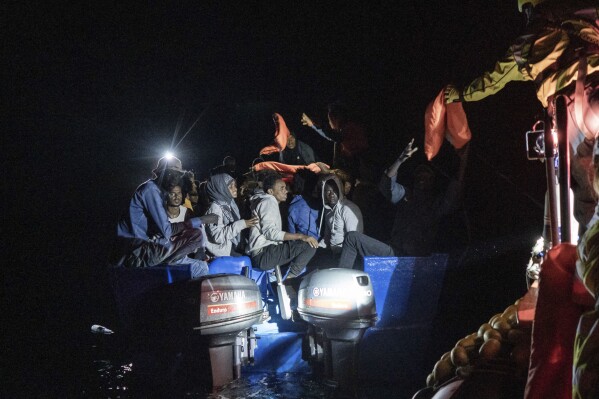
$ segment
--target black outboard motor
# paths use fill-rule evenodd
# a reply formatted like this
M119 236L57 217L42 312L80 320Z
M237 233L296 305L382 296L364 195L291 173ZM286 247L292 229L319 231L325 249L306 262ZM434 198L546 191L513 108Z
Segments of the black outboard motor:
M337 388L340 392L355 395L357 379L358 344L366 329L374 325L377 319L375 302L370 277L363 271L341 268L332 268L313 272L303 278L298 294L298 312L301 318L313 326L305 337L303 356L315 368L321 367L324 374L325 382Z
M254 281L242 275L224 274L206 275L200 279L176 282L152 290L138 306L136 330L147 336L151 336L150 340L159 344L166 343L178 351L182 350L185 355L185 359L180 367L189 379L204 386L220 387L239 377L242 364L252 362L256 341L252 326L260 323L269 316L263 309L262 298L257 285Z

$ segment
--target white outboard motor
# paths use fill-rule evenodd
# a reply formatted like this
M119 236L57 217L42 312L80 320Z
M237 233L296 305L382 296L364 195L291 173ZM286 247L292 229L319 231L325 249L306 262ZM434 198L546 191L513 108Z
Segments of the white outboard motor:
M341 392L356 393L358 363L358 344L366 329L374 325L377 319L376 307L370 277L364 272L358 270L339 268L333 268L313 272L304 277L299 288L297 311L302 319L311 324L311 328L306 336L303 347L303 358L309 361L314 368L323 368L325 382L337 388Z

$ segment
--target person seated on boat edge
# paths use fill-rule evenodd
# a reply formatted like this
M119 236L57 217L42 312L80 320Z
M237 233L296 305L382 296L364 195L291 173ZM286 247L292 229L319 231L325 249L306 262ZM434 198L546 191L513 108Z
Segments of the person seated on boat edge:
M456 210L460 202L469 144L457 151L460 163L456 177L452 178L445 192L439 192L436 188L436 178L434 170L428 165L422 164L417 167L414 172L414 183L412 189L407 189L395 181L398 167L417 150L411 148L413 140L408 145L383 177L383 193L392 203L396 204L396 213L390 242L382 242L359 232L350 232L346 235L338 267L353 268L358 254L363 257L368 256L380 256L384 257L403 256L417 257L430 256L434 248L439 223L442 217Z
M238 192L236 180L230 175L226 173L220 173L211 176L208 181L206 186L206 190L211 202L206 214L213 214L218 216L218 223L206 225L207 241L207 249L212 256L243 256L245 249L245 241L242 237L242 231L257 224L259 219L255 216L247 219L241 219L239 209L235 201Z
M322 176L319 180L318 186L322 203L322 209L319 226L319 234L322 238L319 243L317 254L311 263L318 267L333 267L337 264L338 258L342 250L344 240L349 232L354 232L363 233L363 224L364 226L361 209L345 196L342 182L336 174L333 173Z
M187 255L196 251L204 245L203 224L216 222L218 218L213 215L207 215L200 218L194 217L185 222L170 223L165 207L165 200L169 185L178 182L185 173L180 160L173 157L164 157L159 160L156 168L152 171L153 177L140 185L136 190L131 199L127 210L121 217L117 226L117 239L109 261L113 267L142 268L151 267L163 264L191 264L192 278L196 278L208 273L208 268L206 263L200 260L191 259Z
M292 187L293 197L289 205L287 214L288 230L291 233L299 233L314 237L315 239L319 240L318 227L318 217L320 210L320 202L318 199L317 187L318 175L309 170L299 170L295 175L293 180Z
M282 221L279 208L279 204L287 200L287 186L280 175L271 173L266 176L262 182L262 193L257 193L252 196L250 208L253 215L258 217L259 223L250 228L248 251L253 267L263 270L270 270L278 266L290 265L286 279L291 279L299 276L314 254L318 245L317 240L313 237L304 234L287 232L282 230Z

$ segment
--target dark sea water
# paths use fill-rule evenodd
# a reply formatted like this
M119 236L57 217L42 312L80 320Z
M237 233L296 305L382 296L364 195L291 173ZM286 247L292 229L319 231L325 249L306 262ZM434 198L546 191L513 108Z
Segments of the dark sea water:
M172 364L161 369L148 367L148 363L156 365L155 355L145 354L137 354L130 357L121 353L112 353L112 359L108 358L107 346L112 337L94 337L95 342L89 349L89 361L82 373L82 381L79 394L83 398L111 398L118 399L164 397L174 397L216 399L250 398L255 399L283 398L290 399L343 398L411 398L416 390L395 385L364 382L353 391L349 392L337 389L326 384L318 374L310 372L292 373L254 372L251 365L243 367L241 377L222 387L212 389L198 378L188 377L183 382L173 375Z

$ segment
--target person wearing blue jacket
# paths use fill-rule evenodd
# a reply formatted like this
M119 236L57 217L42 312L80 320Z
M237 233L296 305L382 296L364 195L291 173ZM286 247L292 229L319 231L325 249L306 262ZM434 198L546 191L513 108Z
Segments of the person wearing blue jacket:
M294 177L292 189L295 193L288 207L288 231L291 233L299 233L307 235L319 240L318 227L318 219L320 208L319 203L314 196L313 192L316 188L318 176L314 173L308 170L300 170Z
M141 268L156 266L162 264L191 264L192 277L195 278L208 273L208 265L202 260L190 258L186 256L205 246L205 236L203 228L203 223L213 223L215 218L210 214L201 218L192 218L185 222L170 223L165 207L166 201L167 187L180 180L186 175L178 158L164 158L159 159L157 167L153 171L153 178L143 183L137 188L130 201L128 209L121 217L117 227L117 242L111 258L112 265L116 267Z

